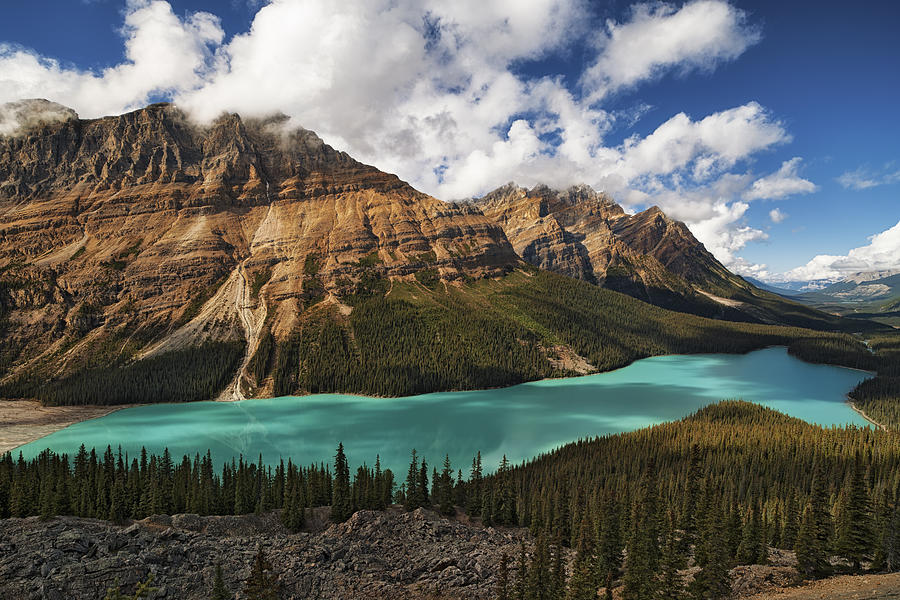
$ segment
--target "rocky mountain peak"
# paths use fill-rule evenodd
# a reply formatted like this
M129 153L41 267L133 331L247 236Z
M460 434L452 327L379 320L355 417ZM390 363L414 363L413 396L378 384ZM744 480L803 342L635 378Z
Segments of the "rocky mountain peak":
M25 121L36 125L0 140L0 306L24 317L8 333L12 355L24 371L42 354L41 365L59 373L91 359L97 346L112 347L114 339L129 357L146 357L211 341L243 339L253 351L264 321L277 341L290 337L302 323L306 310L323 302L349 312L341 297L386 291L394 279L425 282L433 287L470 277L494 277L521 263L501 230L475 207L443 202L419 192L395 176L363 164L325 144L314 132L293 126L286 117L246 118L229 113L206 125L195 124L176 106L160 103L118 116L82 120L67 110L37 101L18 107L18 114L61 114L66 118Z
M73 120L78 118L77 112L60 104L43 99L24 99L18 101L10 102L0 105L0 137L19 135L43 126Z

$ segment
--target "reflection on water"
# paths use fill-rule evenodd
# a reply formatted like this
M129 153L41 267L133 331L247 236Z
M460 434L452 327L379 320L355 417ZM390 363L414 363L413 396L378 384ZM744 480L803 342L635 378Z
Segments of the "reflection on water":
M59 452L75 452L80 444L102 448L111 443L134 455L144 446L153 453L168 447L174 457L210 450L217 464L242 454L255 461L260 453L267 462L289 457L304 464L331 460L338 441L343 441L352 463L373 462L376 454L395 471L405 472L409 450L414 447L436 466L448 452L455 466L465 469L478 449L491 469L504 453L515 463L575 439L631 430L685 416L703 406L725 398L740 398L762 404L820 425L867 424L845 401L845 394L867 375L863 372L836 367L808 364L789 356L784 348L771 348L744 355L685 355L648 358L616 371L582 377L534 382L502 389L438 393L395 399L372 398L335 394L255 400L233 403L205 402L146 406L123 410L98 419L76 424L21 448L27 459L47 447Z

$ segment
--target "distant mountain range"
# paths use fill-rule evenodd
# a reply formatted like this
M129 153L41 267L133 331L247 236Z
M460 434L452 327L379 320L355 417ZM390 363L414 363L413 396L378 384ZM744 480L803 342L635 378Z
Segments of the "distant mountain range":
M87 120L44 100L16 104L24 113L64 115L49 122L33 118L17 136L0 137L0 320L5 342L0 351L0 396L39 395L57 402L101 401L104 394L141 398L155 390L167 390L159 399L203 398L221 392L227 397L338 390L385 394L505 384L552 374L611 368L645 354L692 349L683 340L723 326L700 319L675 335L672 316L642 303L716 319L830 329L861 327L766 291L731 273L696 240L686 226L654 208L629 216L607 196L583 185L560 191L541 186L527 190L510 183L475 201L444 203L327 145L310 130L285 128L284 118L246 119L227 114L208 126L194 125L174 106L159 103L121 116ZM580 346L603 315L616 330L603 346ZM123 393L121 370L129 370L134 392ZM551 295L533 296L540 289L569 297L568 304ZM645 330L628 339L637 319ZM595 285L626 294L594 293ZM572 302L586 302L579 314Z
M749 276L744 276L744 279L759 288L779 295L791 297L803 292L798 289L792 289L791 284L797 285L800 282L788 282L777 286Z
M804 293L797 296L800 300L812 302L863 302L886 301L900 296L900 271L883 271L879 272L868 272L855 274L817 290Z

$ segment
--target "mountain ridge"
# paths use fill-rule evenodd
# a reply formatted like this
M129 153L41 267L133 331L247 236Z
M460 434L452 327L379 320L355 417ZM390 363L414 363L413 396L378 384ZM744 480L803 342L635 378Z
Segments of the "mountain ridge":
M670 218L656 205L636 214L629 214L608 195L583 184L557 191L540 184L529 190L511 182L469 202L502 227L518 255L534 266L584 280L668 309L727 320L785 324L818 328L841 327L837 319L759 287L732 273L697 240L684 223Z
M179 398L199 399L222 392L222 399L317 390L404 394L445 388L500 385L567 372L568 364L590 369L609 368L650 353L695 347L660 329L670 316L531 271L529 263L610 288L668 308L739 321L800 324L832 329L837 321L809 311L794 318L779 305L767 308L752 287L716 261L683 225L652 209L630 216L609 197L583 185L558 193L543 185L528 191L514 186L478 202L447 203L417 191L403 181L331 148L310 130L286 128L284 118L246 119L231 113L202 128L190 122L178 108L164 102L118 116L83 120L64 112L64 119L32 120L14 136L0 136L0 323L7 341L0 353L0 395L43 395L68 404L110 387L124 368L133 378L180 379L164 388ZM680 341L640 340L640 352L619 341L599 354L547 318L585 319L605 305L653 321L652 331ZM551 298L531 299L528 278L544 288L588 303L579 314ZM363 351L390 357L368 367L376 378L353 370L371 360ZM384 387L387 373L403 373L409 382ZM537 239L534 252L523 250L522 236ZM696 331L711 331L719 326L697 322ZM547 231L533 229L542 218ZM529 224L527 210L538 211Z

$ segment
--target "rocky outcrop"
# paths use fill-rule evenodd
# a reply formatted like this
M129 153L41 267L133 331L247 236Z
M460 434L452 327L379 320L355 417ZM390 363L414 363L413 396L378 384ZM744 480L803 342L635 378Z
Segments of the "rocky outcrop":
M519 256L535 266L574 277L621 292L662 307L716 318L820 327L829 326L827 316L759 289L727 269L696 239L684 223L671 219L655 206L636 214L628 214L607 195L584 185L576 186L560 191L539 185L529 190L510 183L472 202L489 218L501 226Z
M646 301L666 306L688 299L706 304L692 287L696 283L706 283L701 275L705 270L726 271L703 247L683 224L668 219L656 206L636 215L629 215L607 195L584 185L557 192L543 185L527 190L510 183L474 202L484 213L502 227L517 253L531 264L623 292ZM698 259L703 263L698 266L691 264ZM691 255L682 260L681 254Z
M19 125L14 135L0 136L0 308L9 315L6 334L13 343L2 360L17 374L37 367L55 375L75 370L99 357L107 364L203 343L245 338L249 343L264 318L277 337L290 336L302 311L315 301L352 293L361 276L405 279L425 269L443 281L502 275L520 262L501 229L470 206L445 203L414 190L406 183L331 148L310 131L289 127L284 119L246 120L227 114L208 127L196 126L172 105L158 104L124 115L84 121L67 112L60 118L25 118L22 107L15 109ZM32 102L30 111L47 110L43 103Z
M189 600L208 598L217 564L221 564L227 586L234 593L241 592L257 549L263 547L281 584L284 600L312 598L342 600L352 598L416 599L423 598L491 599L501 552L516 557L521 540L532 546L526 530L498 530L467 525L421 509L411 513L391 510L385 512L359 511L344 524L317 527L313 530L291 535L282 527L277 513L236 517L204 517L185 515L151 517L128 526L115 526L102 521L64 517L42 522L34 518L5 520L0 529L0 597L42 600L94 600L104 597L107 588L117 585L128 591L152 574L155 599Z

